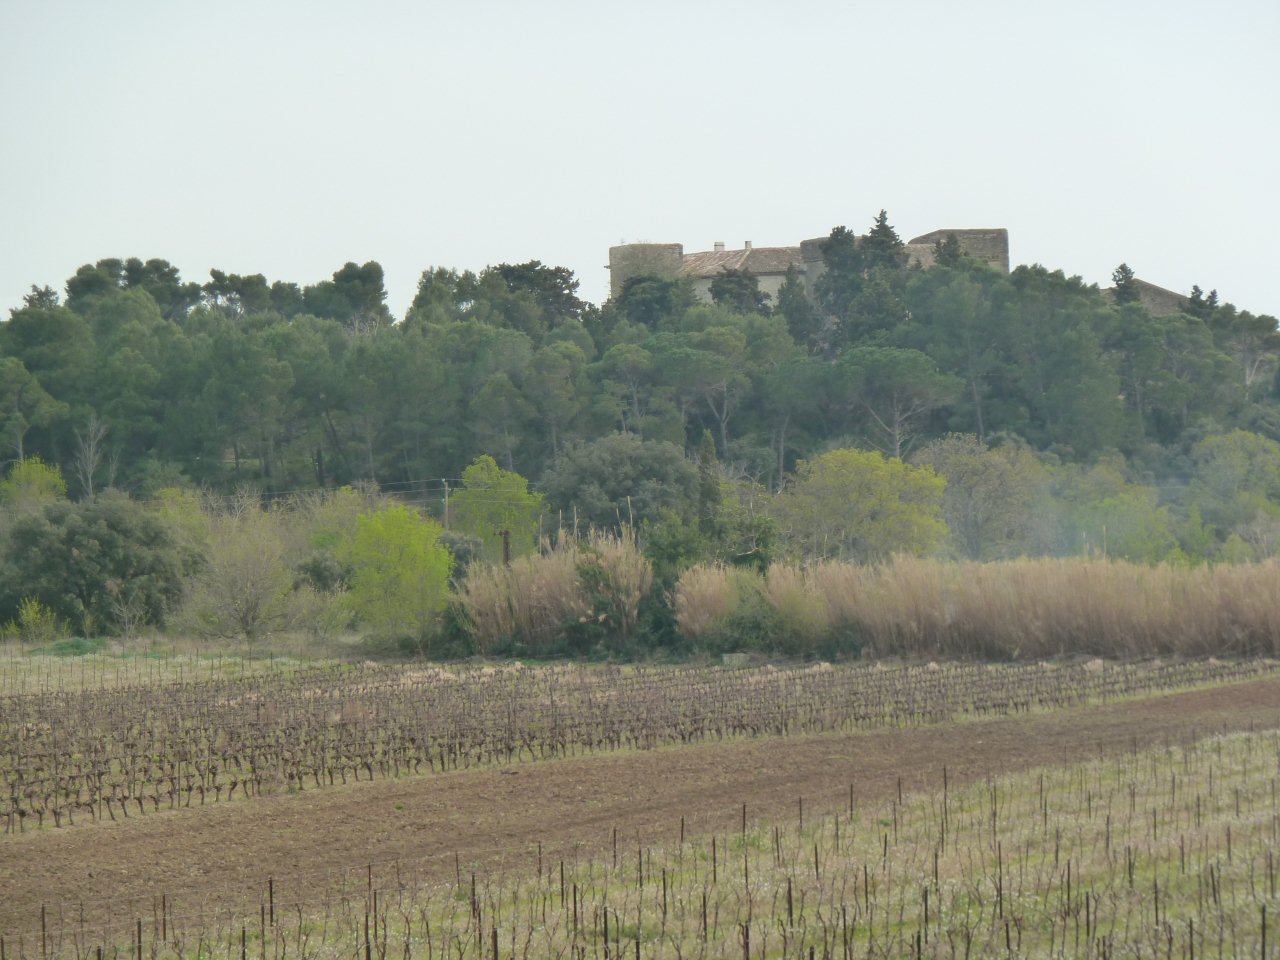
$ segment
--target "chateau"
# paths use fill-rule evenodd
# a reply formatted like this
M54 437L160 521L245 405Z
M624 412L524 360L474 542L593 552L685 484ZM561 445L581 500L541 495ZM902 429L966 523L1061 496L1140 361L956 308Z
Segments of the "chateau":
M748 240L741 249L728 250L723 242L715 242L712 250L685 254L682 244L634 243L611 247L609 251L610 297L617 297L630 277L649 275L670 278L689 277L699 298L709 302L711 281L724 270L742 270L758 278L760 291L775 298L790 268L797 268L809 292L825 268L823 249L827 236L802 241L798 246L776 247L756 247ZM954 233L963 254L1006 273L1009 269L1008 230L1003 228L939 229L912 239L904 246L909 262L918 262L923 268L933 265L935 244Z

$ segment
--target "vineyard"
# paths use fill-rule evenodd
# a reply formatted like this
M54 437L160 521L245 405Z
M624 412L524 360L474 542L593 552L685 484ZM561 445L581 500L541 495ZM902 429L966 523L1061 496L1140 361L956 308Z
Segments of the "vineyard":
M266 793L315 789L356 781L743 737L782 736L925 724L1073 706L1274 672L1280 664L1205 662L914 666L820 665L785 669L558 667L407 668L369 664L270 664L233 676L219 663L173 661L162 668L141 660L132 675L103 663L53 673L0 678L0 689L38 689L0 696L0 820L6 833L141 816L158 811L253 798Z
M618 848L605 858L540 865L532 876L479 881L472 874L435 887L404 882L381 894L360 877L313 919L272 902L267 917L232 917L199 932L177 930L167 944L179 957L270 950L273 955L411 957L779 957L1188 956L1217 957L1268 956L1267 910L1278 907L1275 845L1280 839L1276 769L1280 734L1213 740L1187 750L1168 750L996 781L980 787L903 797L875 810L849 809L805 823L802 808L789 824L749 822L737 832L664 847Z
M722 667L413 666L233 659L18 658L0 661L0 753L6 833L0 837L0 956L5 960L390 960L390 958L1231 957L1272 955L1280 841L1280 665L1267 661ZM759 764L772 743L813 754L797 780L783 777L790 811L758 791L710 817L662 808L660 829L591 817L601 835L585 845L552 819L537 827L513 808L520 790L581 814L584 770L622 776L621 764L647 758L658 777L687 776L688 756ZM403 820L403 826L345 821L354 836L413 827L431 834L475 822L493 801L511 856L442 855L453 840L363 860L330 818L311 818L330 799L350 798L349 812L403 782L407 798L440 785L441 804L475 804L474 817ZM206 845L261 807L268 833L314 830L326 840L298 847L303 862L218 856ZM984 777L973 765L965 733L990 744L997 769L1023 736L1029 753L1055 765ZM173 847L160 843L168 880L124 884L128 871L149 871L138 828L174 824ZM42 870L26 870L49 893L26 897L22 858L65 857L88 885L51 887ZM811 775L845 749L859 758L842 793ZM207 870L229 871L250 882L215 895ZM1040 738L1085 749L1033 753ZM1206 737L1218 719L1245 733ZM1252 700L1254 708L1229 718L1225 704ZM282 816L286 807L308 804L301 820Z

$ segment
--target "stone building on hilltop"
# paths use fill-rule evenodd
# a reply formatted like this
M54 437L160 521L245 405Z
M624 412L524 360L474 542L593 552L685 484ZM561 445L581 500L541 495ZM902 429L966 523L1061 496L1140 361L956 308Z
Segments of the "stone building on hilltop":
M741 249L728 250L723 242L716 242L711 250L685 254L682 244L634 243L611 247L609 253L610 295L617 298L629 278L646 275L668 278L689 277L698 298L709 302L711 281L724 270L744 271L756 277L761 291L775 299L789 269L796 266L809 292L825 268L823 249L828 237L804 240L798 246L776 247L756 247L748 240ZM940 229L915 238L905 245L908 263L917 262L923 267L933 266L935 244L951 234L956 236L963 254L1006 273L1009 269L1008 231L1003 228L983 229Z

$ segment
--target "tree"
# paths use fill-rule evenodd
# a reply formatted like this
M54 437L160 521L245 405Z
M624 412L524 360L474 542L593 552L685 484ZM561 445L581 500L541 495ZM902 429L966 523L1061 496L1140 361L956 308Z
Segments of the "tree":
M560 511L562 523L574 523L583 530L589 527L612 529L622 526L640 525L647 520L656 520L663 509L671 509L688 521L693 521L697 499L697 471L677 446L666 441L642 440L633 434L617 433L567 449L550 466L543 481L550 507Z
M972 434L951 434L929 443L912 458L913 464L930 467L947 481L941 510L958 554L972 560L1008 559L1039 552L1044 548L1043 505L1048 495L1049 475L1024 444L1010 441L994 449Z
M571 270L565 267L548 267L536 259L520 264L502 264L490 269L505 281L508 292L514 295L528 294L537 306L543 329L552 329L568 321L580 322L586 305L576 294L580 284Z
M3 595L0 606L12 612L23 597L36 597L61 618L74 624L85 637L102 630L132 629L141 622L159 623L181 594L183 578L196 560L182 548L158 514L116 492L108 491L93 500L76 504L56 499L15 519L3 541Z
M381 636L413 636L424 653L439 614L447 602L452 559L448 549L439 541L444 528L407 506L396 504L359 517L355 536L343 546L339 556L351 567L349 601L360 623Z
M929 467L914 467L870 450L838 449L799 464L794 482L775 498L773 509L784 545L798 559L833 559L875 563L897 553L924 555L935 551L946 537L947 529L939 514L946 482Z
M1210 436L1197 443L1191 451L1195 467L1189 489L1190 501L1198 507L1205 521L1213 525L1221 538L1260 516L1280 516L1280 445L1277 441L1243 430L1234 430L1229 433Z
M206 636L254 642L291 624L291 598L295 577L288 561L280 514L261 509L255 496L238 496L227 511L210 518L208 540L204 550L204 563L191 579L179 619L186 627Z
M1157 488L1130 481L1125 459L1117 454L1101 457L1088 469L1069 464L1054 470L1059 503L1065 524L1065 536L1060 546L1063 553L1099 555L1140 563L1183 562L1186 557L1179 543L1169 507L1161 505Z
M0 504L11 510L22 512L34 512L49 502L65 499L67 487L60 470L56 465L46 465L40 457L30 457L14 463L4 480L0 482Z
M549 343L537 350L532 357L524 388L532 406L547 429L549 444L549 454L553 457L558 453L572 427L582 414L587 402L586 357L581 348L571 342L562 341Z
M827 315L838 320L848 315L862 290L865 271L865 265L857 236L845 226L836 226L822 246L823 260L825 268L815 284L816 302Z
M904 244L893 227L889 224L886 211L881 209L875 219L869 232L859 243L864 270L870 271L880 268L897 269L905 264Z
M91 499L95 494L96 478L104 456L104 443L108 430L105 424L98 418L96 413L92 412L83 432L75 430L76 444L76 452L74 462L74 475L78 481L83 495ZM108 486L112 484L113 478L108 478Z
M1140 299L1140 292L1135 282L1135 272L1125 263L1121 263L1113 272L1111 276L1113 284L1113 301L1118 305L1136 302Z
M23 306L28 308L41 309L50 309L59 306L60 300L59 293L47 285L40 287L31 284L30 293L23 295Z
M635 343L618 343L608 349L598 363L594 365L594 371L601 377L601 387L618 400L617 413L620 430L643 435L645 418L652 398L652 388L655 375L653 357L649 350Z
M943 267L954 268L961 266L963 259L963 252L957 235L953 232L949 232L942 238L935 240L933 252L935 265Z
M698 477L698 494L697 507L698 527L704 536L715 536L717 532L717 524L721 503L721 479L714 439L709 430L704 430L697 457Z
M1006 391L1012 362L1008 357L1009 337L1002 323L1007 318L993 307L995 298L1004 293L1008 281L996 272L983 269L951 270L945 268L912 272L906 292L911 321L900 326L892 338L896 345L922 350L937 361L941 370L961 377L965 390L954 400L951 426L984 439L988 433L988 407L995 394Z
M517 473L501 469L492 457L483 454L462 472L462 487L452 494L449 503L449 527L482 540L484 558L492 564L503 560L503 533L509 538L511 557L523 556L536 550L542 515L545 511L543 494L529 492L527 480Z
M385 303L386 297L383 269L377 261L369 261L362 265L350 262L334 273L332 281L324 281L304 288L302 292L303 304L306 312L322 317L338 320L354 332L364 332L392 321L391 315Z
M763 313L768 312L769 295L760 291L758 278L749 271L725 267L711 281L709 291L714 303L742 313Z
M77 312L86 313L98 302L126 290L144 291L159 308L166 319L180 322L199 301L202 293L199 283L183 283L176 268L164 259L150 259L144 262L136 257L123 261L110 257L91 265L82 265L67 283L67 306Z
M799 270L793 263L788 269L778 293L776 312L785 318L788 329L794 341L810 352L817 352L819 348L819 338L822 331L822 319L809 297Z
M225 310L234 317L241 317L268 312L275 309L271 288L262 274L244 276L226 273L217 269L210 269L211 280L203 286L204 302L216 309Z
M1007 333L1000 349L1004 379L999 400L1007 415L986 425L989 432L1009 430L1020 434L1038 448L1059 445L1079 459L1120 445L1126 430L1121 384L1114 357L1103 352L1099 336L1115 314L1079 277L1066 278L1061 271L1051 272L1040 266L1021 266L997 287L996 326Z
M20 359L13 357L0 357L0 438L19 462L26 457L26 438L31 429L47 427L68 414L67 405L56 401L26 368Z
M956 377L939 372L935 361L925 354L915 350L886 347L858 347L845 352L833 367L833 392L837 403L856 417L869 440L892 457L901 458L909 451L919 430L929 414L953 400L959 392L962 383Z
M662 329L696 301L688 280L676 280L650 276L635 276L627 279L614 303L617 312L628 321L655 330Z
M461 273L441 266L423 271L413 300L405 316L404 322L409 325L422 327L452 323L463 319L468 305L473 294L476 281L475 275L469 272Z

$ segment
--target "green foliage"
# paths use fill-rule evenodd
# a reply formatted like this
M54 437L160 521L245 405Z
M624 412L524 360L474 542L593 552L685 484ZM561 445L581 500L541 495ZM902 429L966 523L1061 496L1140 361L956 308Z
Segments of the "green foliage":
M913 464L930 466L946 481L941 510L957 554L972 560L1008 559L1042 552L1047 545L1043 521L1049 486L1049 474L1024 444L1009 441L994 449L974 435L950 434L927 445L912 458Z
M1135 282L1136 277L1134 271L1125 263L1121 263L1112 273L1111 277L1113 284L1113 298L1115 303L1120 305L1137 302L1140 298L1140 294Z
M46 465L39 456L17 461L10 469L4 480L0 480L0 503L12 510L25 511L36 509L46 504L65 498L67 488L59 468L55 465Z
M622 526L636 526L658 518L663 509L669 509L692 521L697 501L697 471L678 447L668 442L643 440L631 434L618 433L575 447L561 455L550 467L543 481L550 507L559 512L560 520L567 528L576 522L582 532L591 527L615 529Z
M349 603L360 624L372 633L387 635L406 635L414 638L423 652L427 650L430 637L447 602L452 558L440 539L443 527L406 506L394 504L358 518L355 534L340 550L340 558L351 567Z
M183 579L196 561L181 545L158 513L111 490L92 500L74 504L64 501L47 502L40 510L22 514L12 521L2 544L3 586L0 590L0 609L15 611L23 598L34 598L83 635L126 630L143 623L160 623L181 594Z
M694 297L687 282L650 276L637 276L628 278L614 304L617 313L628 322L656 330L665 327L694 303Z
M957 377L940 372L935 361L920 351L890 347L855 347L845 352L831 369L831 390L836 407L851 413L871 443L891 456L901 458L910 450L918 433L931 413L951 401L959 392L961 384Z
M953 232L949 232L942 238L935 241L934 250L934 261L937 266L954 268L961 265L963 258L962 250L957 235Z
M714 303L725 306L740 313L761 313L768 312L769 295L760 291L758 278L748 271L725 267L711 281L709 291Z
M306 287L302 293L303 306L306 311L319 317L337 320L352 329L359 330L389 322L391 318L385 303L386 295L382 266L374 260L361 265L350 261L332 275L334 279Z
M829 558L870 562L886 559L894 554L926 555L940 547L948 531L939 514L946 482L929 467L913 467L875 452L840 448L798 465L796 480L775 499L774 509L784 546L792 556L805 559Z
M717 533L718 519L721 502L721 476L713 437L708 429L703 434L697 457L698 479L697 517L699 530L706 536L713 536Z
M1005 275L963 256L956 236L941 237L931 269L905 268L901 240L881 210L863 238L840 226L826 240L826 272L812 284L797 268L784 281L773 313L762 312L757 279L732 272L716 279L714 304L700 303L689 278L635 277L600 311L580 299L573 272L534 260L471 271L426 270L404 323L391 324L380 265L351 263L311 286L214 269L204 285L185 281L167 260L103 259L69 277L65 305L53 289L34 287L0 328L0 442L14 459L60 469L77 497L110 485L149 499L166 487L198 485L224 495L248 486L274 498L364 483L442 499L437 477L457 477L481 456L545 493L566 523L635 523L664 579L694 559L763 565L775 552L777 524L747 487L783 488L800 462L853 442L904 456L956 431L1083 472L1119 452L1125 481L1157 494L1127 492L1085 521L1087 504L1059 482L1063 502L1043 501L1032 527L995 536L996 522L958 529L960 483L944 501L957 554L989 557L1083 550L1081 524L1116 531L1122 506L1138 508L1156 530L1171 530L1189 559L1215 559L1234 535L1258 557L1271 556L1278 493L1252 478L1233 484L1233 455L1213 445L1238 430L1266 440L1280 440L1280 336L1274 318L1249 313L1195 288L1184 313L1158 317L1124 292L1139 282L1118 274L1116 298L1059 271L1031 265ZM343 589L350 572L328 545L309 543L303 510L278 534L292 586L283 596L290 610L302 603L303 586L325 597ZM714 515L700 507L695 452L709 430L724 479L736 478ZM1008 467L979 457L967 465L978 489ZM209 551L208 534L186 527L184 550ZM1162 532L1132 555L1159 555ZM47 496L36 485L30 503L37 510ZM485 556L500 555L489 534Z
M69 415L67 405L56 401L43 387L35 376L29 372L21 361L14 357L1 357L0 362L0 440L6 449L14 454L19 462L25 459L26 437L31 430L47 428Z
M798 269L793 264L789 269L779 290L776 310L785 320L791 336L796 343L803 345L808 351L816 351L819 346L819 338L822 331L821 316L806 292L804 282Z
M527 480L514 472L501 469L491 456L482 456L462 472L462 486L450 498L450 527L481 540L483 547L482 557L493 564L503 559L502 531L506 531L510 539L511 557L523 556L535 550L545 509L542 494L529 492Z
M283 515L262 510L254 497L243 495L231 503L226 511L210 515L208 540L202 555L204 562L189 583L178 623L199 635L256 642L276 631L291 627L290 601L295 579L289 564L282 527Z
M24 644L31 645L49 644L63 636L66 628L54 612L35 597L24 597L19 601L16 620L10 626L11 631L17 634Z
M1190 496L1199 509L1205 521L1215 526L1224 536L1260 515L1278 516L1280 510L1280 442L1242 430L1236 430L1229 433L1207 437L1196 444L1192 451L1195 473L1191 483Z

